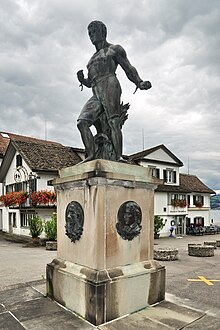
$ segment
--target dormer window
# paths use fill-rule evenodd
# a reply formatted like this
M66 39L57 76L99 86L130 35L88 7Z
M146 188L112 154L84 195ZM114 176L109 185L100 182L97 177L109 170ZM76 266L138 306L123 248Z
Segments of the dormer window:
M1 131L1 135L3 138L7 138L10 139L9 135L6 133L2 133Z
M159 180L160 176L160 169L153 166L149 166L150 175L153 177L158 178Z
M164 182L167 183L176 183L176 171L175 171L172 169L167 169L163 171L164 176L163 179L164 177Z
M22 166L22 158L20 154L16 156L16 168L20 166Z

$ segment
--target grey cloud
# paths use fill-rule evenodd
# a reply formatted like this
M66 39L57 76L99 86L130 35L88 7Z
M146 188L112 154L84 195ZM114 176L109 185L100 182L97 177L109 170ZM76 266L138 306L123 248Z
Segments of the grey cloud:
M108 26L108 38L110 42L121 44L125 48L131 62L138 70L142 79L152 80L153 88L147 92L139 91L133 96L135 86L128 81L122 69L117 71L123 90L123 101L131 103L128 120L124 126L124 153L133 153L143 148L143 131L145 149L162 143L186 163L189 155L191 162L191 169L212 188L220 189L220 182L216 167L220 159L220 152L218 144L220 117L219 108L220 66L218 58L220 42L219 31L220 2L216 0L209 1L205 0L162 0L152 1L146 0L132 1L115 0L114 4L109 0L82 1L78 0L28 1L2 0L0 11L0 64L1 130L44 138L45 134L45 122L47 127L47 137L65 144L82 147L82 143L76 125L76 120L82 106L91 95L91 91L85 88L81 93L75 73L82 68L86 72L86 65L94 51L87 34L87 24L94 19L102 20Z

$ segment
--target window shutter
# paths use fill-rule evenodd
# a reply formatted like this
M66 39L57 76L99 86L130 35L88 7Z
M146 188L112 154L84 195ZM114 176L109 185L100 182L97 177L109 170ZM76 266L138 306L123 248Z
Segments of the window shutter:
M166 176L167 172L166 170L163 170L163 176L164 182L167 182L167 174Z
M193 205L195 205L196 201L196 197L197 196L193 195Z
M190 204L190 195L187 195L187 202L189 206Z
M201 196L201 202L204 206L204 196Z
M156 168L156 178L158 178L159 180L160 176L160 169L158 168Z
M173 183L176 183L176 171L173 171Z
M16 156L16 167L22 166L22 158L20 154Z

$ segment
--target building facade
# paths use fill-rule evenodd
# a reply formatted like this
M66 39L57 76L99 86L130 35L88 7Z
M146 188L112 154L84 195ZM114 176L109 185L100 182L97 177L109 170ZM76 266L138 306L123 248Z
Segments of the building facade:
M1 230L10 233L27 236L29 235L29 220L38 214L44 222L51 219L53 212L56 212L56 195L53 187L52 182L58 175L59 168L75 165L82 160L72 147L66 147L58 143L42 140L21 136L12 136L14 137L9 137L4 156L0 169L1 195L0 211L1 217Z
M129 161L149 168L150 174L163 181L163 183L159 185L155 191L154 202L154 214L160 216L163 220L164 226L160 233L161 236L169 236L171 226L175 228L174 233L179 236L187 234L189 228L192 226L196 227L201 226L210 226L210 195L216 193L208 187L197 177L193 175L185 174L180 173L180 169L184 164L168 149L164 145L160 145L129 156Z
M0 203L0 230L20 235L29 235L29 221L33 216L38 215L45 221L51 218L52 213L56 211L56 202L54 198L52 182L58 175L58 169L78 164L84 157L84 151L81 149L66 147L58 143L7 133L0 133L0 160L1 164L0 169L0 195L4 197ZM175 235L185 235L190 226L206 226L210 225L210 194L216 193L203 183L196 176L180 173L180 169L183 165L182 161L175 156L170 150L163 145L158 146L124 157L129 162L141 166L147 167L150 175L162 180L155 191L154 204L154 214L160 216L163 220L164 226L160 233L161 236L168 236L172 225L175 229ZM10 200L17 197L16 204Z

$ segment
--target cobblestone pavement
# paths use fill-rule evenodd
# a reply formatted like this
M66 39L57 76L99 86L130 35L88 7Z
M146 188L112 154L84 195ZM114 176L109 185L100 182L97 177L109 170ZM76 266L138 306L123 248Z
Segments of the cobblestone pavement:
M166 286L166 301L138 312L96 327L54 302L45 297L45 274L46 264L56 257L56 251L46 251L44 247L32 248L22 243L6 242L0 234L0 330L19 330L23 329L38 330L44 329L49 330L67 330L71 329L88 330L96 329L103 330L138 330L189 329L193 330L220 329L220 317L219 313L220 305L220 283L211 280L220 280L220 248L216 250L214 257L205 258L189 257L187 251L188 243L202 243L206 241L220 240L220 235L206 236L202 237L164 238L155 241L155 248L178 247L179 257L177 261L160 262L165 266L167 271ZM200 279L205 278L207 282ZM197 281L187 281L193 279Z
M217 235L191 236L187 236L180 238L161 238L155 241L155 249L173 247L178 248L179 260L173 261L159 262L166 267L166 298L174 302L183 304L203 311L220 319L220 298L220 248L214 249L214 257L194 257L188 256L188 243L194 243L198 244L203 243L206 241L213 241L220 240L220 234ZM206 279L217 281L215 282L211 282L212 286L202 281L201 282L199 276ZM192 279L194 281L188 281Z
M12 241L8 241L4 239L5 235L0 234L0 291L11 285L33 281L45 279L46 275L46 264L52 261L57 255L56 251L47 251L44 246L36 247L30 247L30 244L22 243L15 243Z

